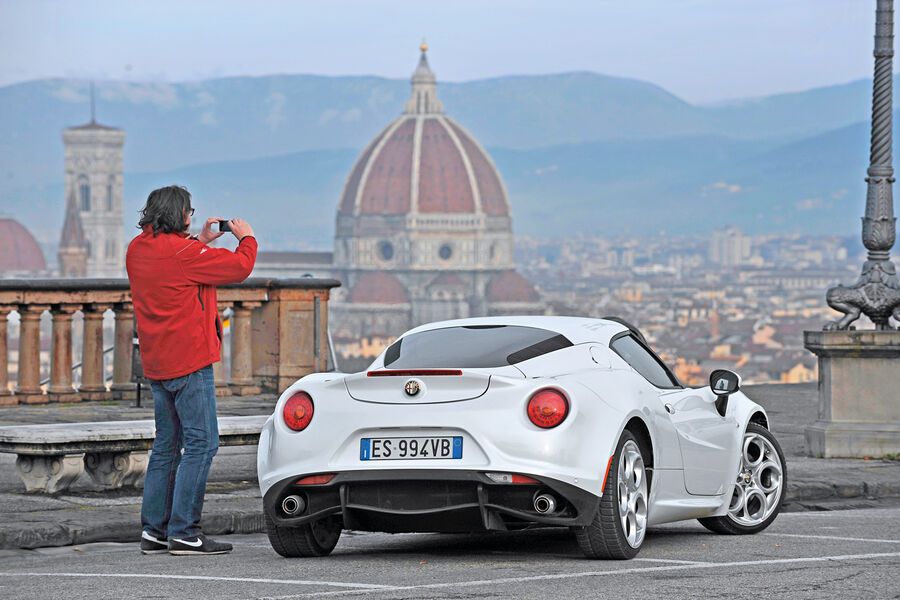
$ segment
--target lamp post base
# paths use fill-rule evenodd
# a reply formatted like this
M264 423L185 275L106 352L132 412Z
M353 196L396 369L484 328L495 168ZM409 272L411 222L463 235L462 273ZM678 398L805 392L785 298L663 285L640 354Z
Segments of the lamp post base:
M804 333L804 346L819 357L819 400L817 421L806 428L805 432L810 455L828 458L839 457L879 457L900 452L900 331L834 331L826 332L808 331Z

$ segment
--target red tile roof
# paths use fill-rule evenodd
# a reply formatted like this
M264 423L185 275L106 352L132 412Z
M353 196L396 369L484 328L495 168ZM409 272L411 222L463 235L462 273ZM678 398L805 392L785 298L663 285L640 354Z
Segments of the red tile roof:
M474 195L465 164L460 153L444 125L435 118L424 120L422 135L419 174L418 208L421 213L475 213Z
M359 214L408 214L411 210L411 192L414 179L418 181L417 194L419 213L476 213L474 181L484 215L503 216L509 214L509 205L499 174L487 154L461 126L441 115L422 117L405 115L382 131L362 152L347 178L338 208L340 214L353 214L357 206ZM415 142L417 118L421 123L421 135L417 156Z
M397 128L374 158L360 198L360 212L371 214L407 214L410 209L410 183L413 154L413 139L416 121L410 119Z
M363 274L350 291L349 303L366 303L401 304L410 302L406 287L394 276L382 271L377 271Z
M497 171L490 161L488 155L477 146L470 134L453 121L448 119L448 123L456 134L471 163L479 190L481 204L483 212L489 215L505 215L509 214L508 202Z
M27 229L14 219L0 217L0 271L46 271L46 263L42 252L36 240Z
M486 295L489 302L537 302L541 299L531 282L521 275L513 271L504 271L491 278L486 288Z

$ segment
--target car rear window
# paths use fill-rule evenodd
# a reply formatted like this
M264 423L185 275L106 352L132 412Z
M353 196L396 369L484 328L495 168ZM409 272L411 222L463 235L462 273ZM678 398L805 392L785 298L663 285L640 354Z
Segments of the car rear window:
M566 337L555 332L533 327L500 325L496 326L471 326L451 327L421 332L399 339L386 350L384 360L385 367L393 369L426 368L491 368L511 365L573 345Z

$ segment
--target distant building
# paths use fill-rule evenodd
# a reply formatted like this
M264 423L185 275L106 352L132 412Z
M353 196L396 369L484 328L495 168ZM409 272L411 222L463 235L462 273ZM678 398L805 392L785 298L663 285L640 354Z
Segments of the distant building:
M727 266L742 265L750 259L752 248L752 241L750 237L744 235L739 228L732 227L727 229L714 231L710 245L709 254L710 262Z
M123 147L125 139L125 131L96 123L92 115L91 121L84 125L65 129L62 134L65 150L65 197L67 205L74 199L83 229L87 266L86 273L87 277L125 277L124 255L125 257L123 206Z
M0 217L0 276L6 278L46 276L48 274L44 256L38 243L31 233L17 221L9 217Z
M808 365L803 362L798 362L790 369L782 373L780 381L783 383L810 383L818 380L818 370L816 364Z
M66 204L66 211L57 254L59 276L66 278L86 277L88 256L84 232L77 203L74 194L71 194Z
M411 95L399 117L389 124L365 147L349 173L338 203L333 256L326 253L261 253L254 274L262 276L308 273L337 277L345 285L335 292L329 307L335 337L345 339L394 336L415 325L435 320L505 314L541 314L545 307L532 283L515 271L511 208L502 178L486 151L469 132L445 114L423 44L419 63L413 75Z

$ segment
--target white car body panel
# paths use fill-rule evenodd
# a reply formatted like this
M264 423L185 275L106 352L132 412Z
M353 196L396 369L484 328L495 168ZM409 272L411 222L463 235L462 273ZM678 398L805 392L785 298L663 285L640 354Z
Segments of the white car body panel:
M511 365L487 369L462 369L462 376L369 377L365 374L320 373L301 378L282 393L261 434L257 466L262 495L281 482L309 474L376 471L387 469L501 472L548 478L576 487L600 499L606 468L625 427L638 418L649 434L653 449L648 518L650 524L726 514L738 470L742 436L752 416L768 420L763 409L740 392L731 395L724 418L715 409L716 397L708 387L661 389L652 385L609 347L611 339L629 329L620 323L598 319L529 316L468 319L428 324L409 331L400 338L429 330L461 326L512 325L545 329L566 336L574 345ZM463 436L462 459L360 460L360 439L366 437L398 437ZM549 430L531 424L524 407L534 391L549 387L561 391L569 401L569 412L564 422ZM298 390L311 395L316 409L309 427L299 433L288 428L281 415L286 401ZM415 398L404 393L404 383L415 378L422 388ZM384 354L375 360L368 371L384 370Z

